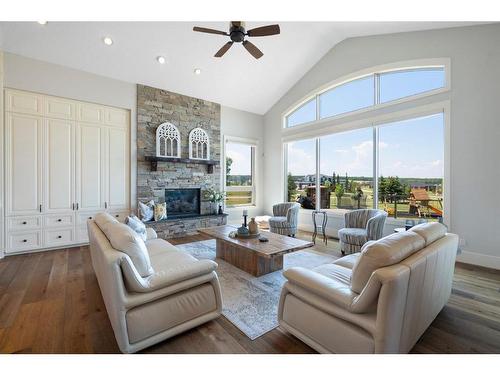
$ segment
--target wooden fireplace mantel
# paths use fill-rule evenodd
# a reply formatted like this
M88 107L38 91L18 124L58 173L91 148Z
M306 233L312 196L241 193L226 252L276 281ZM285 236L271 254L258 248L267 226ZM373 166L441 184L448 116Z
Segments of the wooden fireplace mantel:
M190 159L188 158L171 158L167 157L149 156L145 156L145 160L151 162L151 171L157 171L158 166L158 162L182 163L189 164L196 164L207 165L207 173L212 175L214 166L219 164L219 161L211 160Z

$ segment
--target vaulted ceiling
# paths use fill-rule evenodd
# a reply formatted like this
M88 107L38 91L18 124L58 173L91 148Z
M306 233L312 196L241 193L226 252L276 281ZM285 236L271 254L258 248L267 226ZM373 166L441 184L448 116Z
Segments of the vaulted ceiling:
M264 113L292 87L319 59L335 45L346 38L369 35L460 26L470 24L462 22L279 22L282 34L275 36L252 38L252 42L264 52L264 56L257 61L247 53L241 45L234 45L223 58L213 58L214 53L229 39L225 36L197 33L191 31L194 25L227 31L229 22L50 22L44 25L34 22L0 22L0 46L5 51L129 82L144 84L220 103L224 105L260 114ZM248 29L276 22L247 22ZM105 36L111 37L114 43L109 47L102 42ZM158 64L157 56L165 56L166 64ZM194 69L201 69L201 75L194 74Z

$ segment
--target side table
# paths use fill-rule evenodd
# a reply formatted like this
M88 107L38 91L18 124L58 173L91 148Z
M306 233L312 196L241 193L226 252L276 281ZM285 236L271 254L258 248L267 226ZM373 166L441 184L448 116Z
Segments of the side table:
M321 231L322 237L323 235L323 241L326 245L328 240L326 234L326 226L328 218L327 216L327 212L325 211L313 211L312 214L313 223L314 231L312 237L312 241L315 245L315 241L318 234L318 230ZM321 221L317 221L317 216L320 216Z

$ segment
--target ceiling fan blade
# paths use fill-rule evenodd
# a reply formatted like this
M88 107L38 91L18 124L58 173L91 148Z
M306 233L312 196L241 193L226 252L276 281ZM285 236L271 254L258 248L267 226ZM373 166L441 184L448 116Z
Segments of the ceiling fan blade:
M275 25L271 25L255 28L247 31L247 35L251 37L257 37L273 35L280 34L280 28L278 24L273 24Z
M249 41L245 40L242 44L246 49L254 58L258 59L262 57L263 55L263 54L254 44Z
M222 35L230 35L226 32L212 29L200 27L193 27L193 31L206 33Z
M220 49L214 56L215 57L222 57L229 49L233 44L233 42L231 41L229 41L221 48Z

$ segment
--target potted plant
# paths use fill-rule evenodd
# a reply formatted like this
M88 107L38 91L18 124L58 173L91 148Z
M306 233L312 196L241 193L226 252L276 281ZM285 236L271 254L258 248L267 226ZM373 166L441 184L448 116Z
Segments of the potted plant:
M222 203L224 200L226 196L226 192L213 189L214 188L210 188L206 190L205 195L208 200L213 204L213 212L215 213L222 214L223 212ZM216 211L216 207L215 207L218 203L218 212Z

